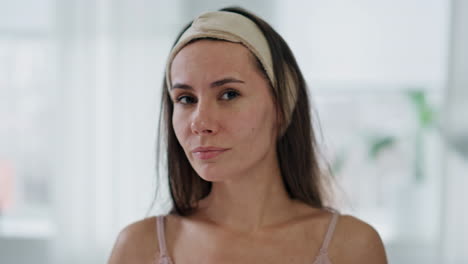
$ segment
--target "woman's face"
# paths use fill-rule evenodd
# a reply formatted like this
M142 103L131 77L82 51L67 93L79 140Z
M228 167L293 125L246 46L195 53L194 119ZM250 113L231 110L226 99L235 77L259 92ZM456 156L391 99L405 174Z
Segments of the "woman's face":
M240 44L223 41L205 40L200 40L186 46L177 54L172 63L171 70L172 87L170 93L174 106L172 121L176 136L194 170L204 179L208 181L218 181L229 180L235 177L265 166L273 166L276 161L276 109L273 102L268 82L255 64L255 59L248 49Z

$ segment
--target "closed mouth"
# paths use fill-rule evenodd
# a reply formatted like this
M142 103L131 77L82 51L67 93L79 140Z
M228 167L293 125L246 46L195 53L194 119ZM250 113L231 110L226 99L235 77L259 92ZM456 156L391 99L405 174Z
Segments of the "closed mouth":
M204 149L200 149L200 148L193 151L192 152L194 156L202 160L205 160L212 159L220 155L228 150L229 149L223 149L219 148L215 149L214 148L210 149L206 148Z

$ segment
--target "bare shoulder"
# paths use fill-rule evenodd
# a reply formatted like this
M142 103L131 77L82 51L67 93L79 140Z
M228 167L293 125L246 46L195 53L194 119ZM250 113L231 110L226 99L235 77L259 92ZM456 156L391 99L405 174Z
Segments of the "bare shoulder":
M157 255L158 251L158 247L156 224L156 217L151 217L136 222L129 225L122 229L117 238L112 251L108 264L146 263L151 263Z
M355 217L348 215L341 215L337 224L335 232L334 245L330 250L330 257L334 263L364 263L387 264L387 259L383 243L380 236L373 226Z

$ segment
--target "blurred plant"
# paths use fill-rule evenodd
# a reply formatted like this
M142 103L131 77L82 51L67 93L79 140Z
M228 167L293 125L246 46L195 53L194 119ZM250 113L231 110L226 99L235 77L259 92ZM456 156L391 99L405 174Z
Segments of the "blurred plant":
M426 93L423 89L413 89L407 91L407 95L413 105L413 108L415 111L417 123L415 134L414 145L414 164L413 169L416 182L420 182L424 181L425 149L424 135L433 127L436 121L436 112L435 108L431 106L428 102L427 98Z
M415 108L416 114L418 117L418 123L421 128L428 128L432 127L435 123L436 119L436 113L435 108L430 105L427 100L426 93L423 89L413 89L406 92L410 100L413 104Z
M369 143L369 150L368 154L370 159L375 160L376 160L381 152L394 146L397 140L395 136L381 135L379 136L374 136L370 138Z
M425 90L421 88L417 88L415 89L410 89L405 91L404 94L409 100L414 110L415 119L417 124L414 133L414 149L413 172L414 178L416 182L420 183L424 181L425 147L424 136L437 123L437 113L435 108L429 104ZM385 151L394 147L400 139L397 136L393 135L378 133L373 133L365 137L365 143L368 147L368 156L370 160L375 162L381 155ZM348 154L348 148L339 150L332 164L332 169L335 174L339 174L347 160Z
M334 157L334 158L331 163L331 167L332 175L334 176L339 175L343 168L345 164L348 154L347 148L343 148L339 150Z

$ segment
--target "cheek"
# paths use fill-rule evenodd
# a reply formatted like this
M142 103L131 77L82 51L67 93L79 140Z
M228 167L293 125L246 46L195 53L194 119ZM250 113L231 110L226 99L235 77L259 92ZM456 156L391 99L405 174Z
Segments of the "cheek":
M186 131L187 126L187 122L178 111L174 110L172 118L172 123L175 134L180 143L183 145L182 142L184 141L185 135L184 131Z
M244 136L262 140L262 141L269 138L273 131L274 125L273 123L274 121L272 113L272 110L259 107L254 107L250 110L244 112L243 116L240 121L239 124L240 131L244 131Z

